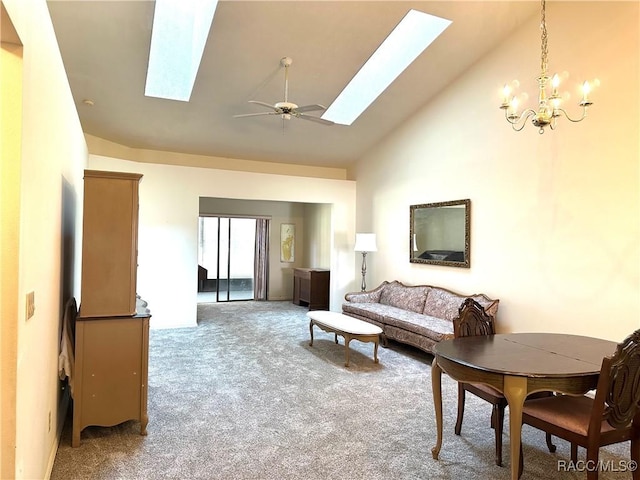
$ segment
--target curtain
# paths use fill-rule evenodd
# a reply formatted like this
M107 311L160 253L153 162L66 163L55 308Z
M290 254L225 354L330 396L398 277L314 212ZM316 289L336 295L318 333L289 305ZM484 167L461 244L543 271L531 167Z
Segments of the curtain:
M269 254L269 241L270 219L260 218L256 219L255 251L254 274L254 300L259 301L267 301Z

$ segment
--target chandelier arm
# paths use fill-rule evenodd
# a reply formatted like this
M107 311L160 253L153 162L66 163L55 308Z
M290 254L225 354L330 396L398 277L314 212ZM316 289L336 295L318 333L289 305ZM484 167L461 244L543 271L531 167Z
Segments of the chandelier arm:
M513 129L518 132L522 130L526 124L527 120L536 114L535 110L529 109L523 112L520 116L516 117L511 116L507 115L506 110L505 111L505 117L507 121L511 124Z
M519 115L508 114L505 109L505 117L508 122L512 124L518 124L522 121L526 121L529 118L537 113L534 109L528 109L524 111Z
M583 107L583 112L581 117L576 119L570 117L568 113L562 108L558 108L554 110L561 113L565 116L565 118L574 123L577 123L585 119L587 115L587 107ZM558 116L560 115L556 115L554 116Z
M526 122L523 122L518 128L515 123L512 123L512 129L515 131L519 132L523 129L526 124Z

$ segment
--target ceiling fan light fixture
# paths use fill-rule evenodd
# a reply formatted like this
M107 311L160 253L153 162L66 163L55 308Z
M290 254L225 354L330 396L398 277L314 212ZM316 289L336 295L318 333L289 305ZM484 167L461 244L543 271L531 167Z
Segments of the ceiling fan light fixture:
M452 21L412 9L408 12L347 85L324 113L321 118L345 125L351 125L402 72L450 25Z

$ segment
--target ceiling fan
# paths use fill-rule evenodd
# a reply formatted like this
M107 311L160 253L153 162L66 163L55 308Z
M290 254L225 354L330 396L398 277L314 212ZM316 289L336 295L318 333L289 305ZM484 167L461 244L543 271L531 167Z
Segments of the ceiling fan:
M334 122L322 119L322 118L306 114L306 112L322 110L326 110L325 106L318 104L312 104L301 106L288 101L288 70L292 63L291 57L283 57L280 61L280 66L285 68L284 101L276 103L272 105L265 102L253 100L249 100L248 103L260 105L273 110L268 112L234 115L235 118L269 115L279 115L284 120L288 120L292 117L308 120L325 125L334 125Z

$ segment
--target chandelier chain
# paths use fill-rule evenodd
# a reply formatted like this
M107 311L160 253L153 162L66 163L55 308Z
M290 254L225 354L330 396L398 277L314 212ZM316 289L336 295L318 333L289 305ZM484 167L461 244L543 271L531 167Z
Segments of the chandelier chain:
M541 77L545 77L547 73L547 57L548 53L547 42L546 15L545 17L545 0L541 0L541 22L540 26L541 30Z

